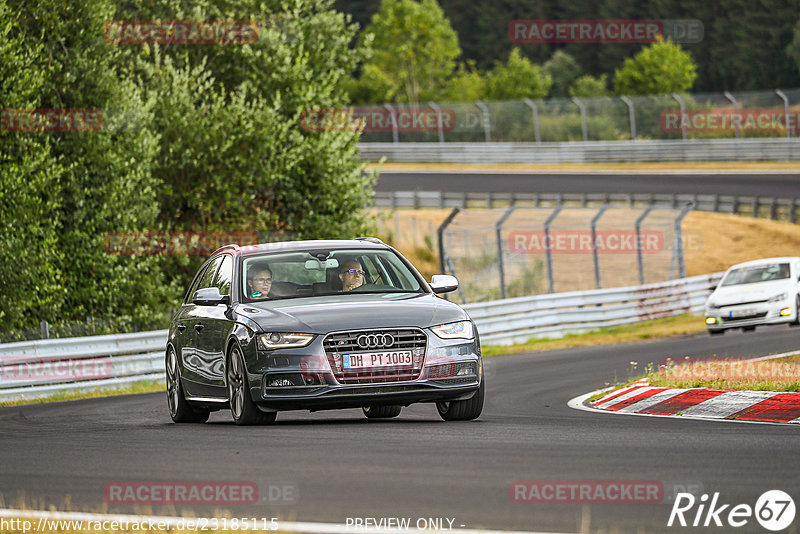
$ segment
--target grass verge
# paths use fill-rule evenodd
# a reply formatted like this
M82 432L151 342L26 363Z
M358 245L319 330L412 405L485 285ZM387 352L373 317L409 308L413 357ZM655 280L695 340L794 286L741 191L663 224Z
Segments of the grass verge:
M0 407L14 406L73 400L80 399L147 393L165 391L165 385L164 381L146 381L140 381L124 387L109 389L101 389L85 392L78 392L58 393L54 395L40 398L10 401L0 401Z
M569 334L561 338L554 339L550 338L534 339L526 343L507 346L499 346L487 345L482 347L482 356L491 356L536 351L568 348L597 345L603 345L659 339L700 333L705 331L705 326L701 317L688 314L674 316L632 324L602 329L582 334Z

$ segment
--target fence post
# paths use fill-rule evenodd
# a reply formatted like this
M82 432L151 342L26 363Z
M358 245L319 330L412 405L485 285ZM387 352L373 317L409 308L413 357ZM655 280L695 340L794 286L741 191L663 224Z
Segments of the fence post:
M690 202L684 209L675 220L675 230L677 249L679 273L678 277L682 279L686 277L685 260L682 237L682 221L688 213L695 208L696 204Z
M779 89L775 89L775 93L783 100L784 104L785 116L786 124L787 138L792 138L792 133L791 129L789 126L790 122L790 118L789 101L787 97L784 92Z
M632 140L636 140L637 136L634 104L632 100L627 96L621 96L620 99L628 106L629 114L630 127L631 137Z
M437 116L437 122L438 138L440 143L444 143L444 138L443 127L442 123L441 110L439 106L434 102L429 102L429 106L434 110Z
M506 299L505 280L505 276L503 260L503 251L502 226L511 215L516 208L516 207L512 205L506 211L503 215L497 222L495 226L498 260L500 291L501 299Z
M733 95L729 91L725 91L724 96L733 104L734 108L734 115L737 116L738 114L738 105L737 101ZM740 137L740 129L739 122L738 119L735 123L735 136L738 140Z
M461 208L455 207L438 228L437 232L439 252L439 263L440 273L445 274L446 272L446 265L445 260L446 248L444 240L444 232L445 230L460 211Z
M482 101L478 100L475 103L478 108L482 111L483 115L483 122L485 138L485 142L491 142L491 134L490 117L488 108Z
M554 293L554 278L553 273L551 244L550 233L550 225L554 219L558 216L563 207L563 205L559 203L553 212L544 223L544 230L545 234L544 238L544 242L546 250L546 256L548 275L548 279L549 293Z
M392 129L393 143L399 143L399 139L396 110L388 103L383 106L390 111L392 118Z
M532 109L533 118L535 139L536 143L541 143L540 127L539 123L538 106L532 99L526 98L522 101Z
M685 142L687 139L687 119L686 114L685 103L681 96L675 92L670 95L678 102L680 108L682 128L682 138Z
M572 97L572 101L577 105L580 111L581 115L582 131L582 135L583 141L588 141L588 128L586 116L585 106L580 99L576 97Z
M595 280L597 289L601 289L601 282L599 266L599 259L597 250L596 229L596 224L600 218L608 208L610 204L604 204L593 218L591 221L591 232L592 246Z
M641 223L649 214L653 210L653 206L649 206L644 211L637 219L635 222L636 246L637 252L637 257L639 280L641 285L645 284L644 270L642 250L640 233L641 229Z

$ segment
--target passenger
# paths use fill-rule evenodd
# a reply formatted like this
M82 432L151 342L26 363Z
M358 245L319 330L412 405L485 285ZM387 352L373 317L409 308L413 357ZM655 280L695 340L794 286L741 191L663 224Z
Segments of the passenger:
M338 275L342 285L342 291L350 291L363 285L365 272L362 267L359 261L355 260L349 260L343 264Z
M267 266L256 266L249 270L247 282L248 288L248 297L257 300L262 300L271 298L270 292L272 285L272 270Z

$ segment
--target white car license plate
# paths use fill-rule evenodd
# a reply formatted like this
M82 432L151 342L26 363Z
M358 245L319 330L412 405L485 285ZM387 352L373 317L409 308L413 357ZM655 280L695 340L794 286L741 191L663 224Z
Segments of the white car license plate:
M756 314L756 309L740 309L738 310L734 310L730 311L730 318L744 317L751 316Z
M387 351L385 352L377 352L350 354L342 354L344 370L384 367L392 367L409 366L413 364L412 351Z

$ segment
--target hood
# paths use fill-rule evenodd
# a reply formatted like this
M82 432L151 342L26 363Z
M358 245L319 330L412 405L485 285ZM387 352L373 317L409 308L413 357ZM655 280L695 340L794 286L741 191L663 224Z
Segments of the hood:
M770 281L739 285L727 286L719 286L712 294L709 299L713 303L718 306L731 305L748 302L765 301L772 297L780 294L784 292L791 292L793 289L792 279L783 279Z
M467 314L457 305L429 294L392 293L388 294L358 294L297 298L239 305L237 312L253 320L265 331L300 331L309 333L322 334L333 331L414 326L422 328L467 319Z

